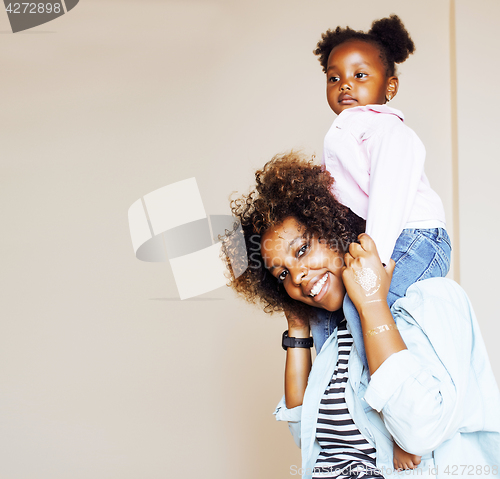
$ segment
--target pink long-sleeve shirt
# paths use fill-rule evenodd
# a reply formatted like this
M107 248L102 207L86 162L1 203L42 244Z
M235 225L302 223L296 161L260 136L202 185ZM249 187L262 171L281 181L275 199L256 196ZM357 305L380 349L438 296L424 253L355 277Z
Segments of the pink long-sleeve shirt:
M353 212L366 220L366 231L374 240L382 261L387 264L392 254L397 238L405 227L445 227L445 217L443 205L440 198L430 185L424 171L425 147L414 131L405 125L403 113L384 105L368 105L343 110L335 120L325 137L323 163L335 180L333 192L339 201L350 208Z

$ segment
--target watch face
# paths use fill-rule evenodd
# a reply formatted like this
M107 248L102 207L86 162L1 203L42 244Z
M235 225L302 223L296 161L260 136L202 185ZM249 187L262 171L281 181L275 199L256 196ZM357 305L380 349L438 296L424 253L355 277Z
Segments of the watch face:
M287 330L283 332L282 339L282 347L285 351L290 345L290 341L288 337L288 330Z

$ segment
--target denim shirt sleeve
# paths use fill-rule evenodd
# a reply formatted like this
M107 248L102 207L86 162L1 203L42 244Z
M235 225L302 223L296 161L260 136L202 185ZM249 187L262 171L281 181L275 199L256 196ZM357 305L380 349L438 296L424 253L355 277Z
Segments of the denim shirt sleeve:
M301 448L301 422L302 406L298 406L291 409L286 408L285 396L283 396L281 400L277 406L274 414L277 421L287 421L294 440L298 447Z
M364 398L375 410L380 411L386 427L398 444L404 449L414 454L424 455L432 451L458 431L463 414L463 407L471 374L472 353L474 344L473 329L475 319L466 295L456 283L440 278L417 283L408 289L407 296L397 301L392 310L401 335L408 349L391 355L372 376Z

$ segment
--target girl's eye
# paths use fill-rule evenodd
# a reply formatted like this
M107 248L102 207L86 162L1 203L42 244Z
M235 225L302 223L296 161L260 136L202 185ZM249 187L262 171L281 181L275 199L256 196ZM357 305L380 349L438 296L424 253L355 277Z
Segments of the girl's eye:
M279 274L277 278L279 283L282 283L285 279L288 273L288 272L286 269Z
M309 245L310 244L306 243L302 246L301 246L297 253L297 257L300 257L306 253L309 247Z
M330 77L328 80L329 82L334 83L338 81L339 81L339 77Z
M358 73L354 76L357 78L363 78L367 76L367 74L365 73Z

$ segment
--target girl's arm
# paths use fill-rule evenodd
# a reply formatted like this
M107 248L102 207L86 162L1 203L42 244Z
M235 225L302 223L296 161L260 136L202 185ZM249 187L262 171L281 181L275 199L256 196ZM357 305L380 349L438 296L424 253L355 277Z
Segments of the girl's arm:
M288 347L286 352L285 375L285 393L286 407L289 409L302 405L303 399L307 384L307 381L311 367L311 353L310 348L292 348ZM298 338L310 338L310 328L308 322L297 317L290 313L287 314L288 328L288 336Z
M366 231L376 243L382 262L388 264L397 239L408 220L415 202L418 188L424 173L425 151L424 146L414 131L407 127L399 117L391 114L378 113L374 120L376 124L375 132L368 138L363 143L370 161L370 170L369 201L366 221ZM429 195L436 195L429 187Z

